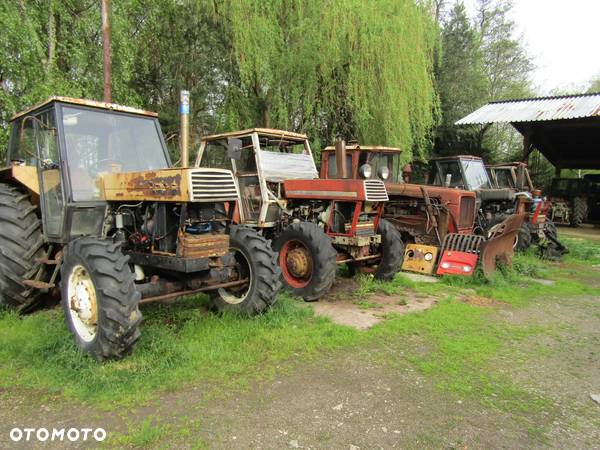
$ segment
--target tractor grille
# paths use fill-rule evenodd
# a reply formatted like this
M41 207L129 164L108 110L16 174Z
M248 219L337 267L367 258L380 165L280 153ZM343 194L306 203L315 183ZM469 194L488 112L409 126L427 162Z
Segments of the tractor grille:
M367 201L377 202L380 201L387 201L389 200L386 188L384 183L380 180L364 180L364 186L366 198Z
M475 197L470 197L465 196L461 197L460 204L460 209L459 228L467 227L472 228L474 223L475 215Z
M190 171L190 200L194 202L204 202L233 201L238 200L238 192L236 184L232 174L229 170L211 169L194 169Z

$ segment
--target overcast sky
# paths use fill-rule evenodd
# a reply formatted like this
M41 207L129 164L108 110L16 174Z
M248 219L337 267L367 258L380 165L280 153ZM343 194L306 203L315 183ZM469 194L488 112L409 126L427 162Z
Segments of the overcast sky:
M522 33L527 50L534 59L536 67L533 77L534 85L539 94L547 94L557 89L573 92L587 89L589 81L596 76L600 76L600 49L599 43L600 19L600 0L514 0L513 16L518 28L518 32ZM475 0L465 0L465 4L472 13Z

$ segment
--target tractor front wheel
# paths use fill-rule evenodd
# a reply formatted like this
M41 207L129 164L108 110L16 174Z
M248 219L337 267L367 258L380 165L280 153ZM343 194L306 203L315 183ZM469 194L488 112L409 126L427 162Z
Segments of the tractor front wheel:
M325 295L330 289L334 282L337 269L337 253L332 244L330 239L323 230L313 223L305 222L293 223L283 230L275 240L273 246L279 254L278 258L284 284L291 290L294 295L301 297L306 301L314 301Z
M242 285L229 288L220 288L211 292L210 308L216 312L223 312L227 311L248 316L254 315L262 312L275 303L281 286L280 275L276 254L272 250L268 241L254 230L243 226L232 225L230 229L230 250L234 255L236 262L235 274L238 280L247 279L247 283Z
M139 326L142 318L138 306L141 295L136 291L133 274L128 263L129 257L121 252L120 244L92 237L84 237L72 241L66 248L61 273L61 300L68 327L73 335L78 346L99 360L120 359L130 353L140 336Z
M517 238L515 246L515 250L519 252L524 252L530 248L533 242L533 238L534 230L532 225L528 222L522 222L521 226L517 235Z

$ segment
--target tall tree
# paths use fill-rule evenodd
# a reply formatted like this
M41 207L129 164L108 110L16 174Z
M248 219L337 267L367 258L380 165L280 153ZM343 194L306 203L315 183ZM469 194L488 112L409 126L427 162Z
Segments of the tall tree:
M477 135L478 131L471 128L458 128L454 125L455 121L465 116L486 101L488 97L488 82L486 75L480 37L476 29L470 21L462 2L457 2L450 11L442 30L442 57L437 68L437 84L440 95L442 121L436 132L436 150L441 154L475 153L480 155L480 149L477 145Z

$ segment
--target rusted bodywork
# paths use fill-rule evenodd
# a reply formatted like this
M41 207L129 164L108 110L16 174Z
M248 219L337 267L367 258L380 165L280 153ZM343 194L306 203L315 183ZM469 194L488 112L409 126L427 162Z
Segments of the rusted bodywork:
M483 273L486 278L491 278L496 269L497 263L508 265L512 264L512 258L514 254L514 246L515 240L523 223L527 216L525 213L511 215L497 226L491 233L488 239L482 242L480 249L480 260Z
M121 173L108 173L101 176L100 181L104 198L108 201L137 201L198 202L203 200L203 194L211 194L206 196L206 201L236 201L238 197L237 187L229 171L215 169L171 168L156 171Z
M407 239L419 243L439 245L447 233L469 234L473 232L476 209L476 197L474 193L462 190L415 184L405 182L398 177L385 181L389 199L384 208L384 218L394 224L398 230L402 232ZM395 147L381 146L363 146L355 144L346 146L348 172L351 178L360 179L359 170L362 158L367 155L366 162L376 155L380 155L391 160L401 154L401 150ZM329 146L322 150L321 157L321 178L329 179L335 176L329 171L335 154L335 147ZM426 208L425 201L425 196L429 197L432 208ZM402 169L398 166L389 168L397 173ZM437 227L433 226L431 213L435 216Z

